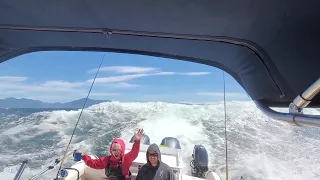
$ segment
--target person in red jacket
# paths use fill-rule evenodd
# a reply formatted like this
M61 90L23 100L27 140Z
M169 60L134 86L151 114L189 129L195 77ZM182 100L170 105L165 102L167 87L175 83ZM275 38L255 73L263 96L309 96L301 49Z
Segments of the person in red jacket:
M134 135L135 141L131 150L131 151L126 154L124 154L125 150L125 144L123 140L119 138L115 138L112 142L110 147L110 151L111 155L96 159L91 159L91 157L85 154L82 155L82 159L85 163L88 166L95 169L105 169L105 173L109 180L126 180L130 179L131 174L129 171L129 169L132 164L132 163L137 157L140 150L140 139L144 136L144 132L142 128L137 131L135 131Z

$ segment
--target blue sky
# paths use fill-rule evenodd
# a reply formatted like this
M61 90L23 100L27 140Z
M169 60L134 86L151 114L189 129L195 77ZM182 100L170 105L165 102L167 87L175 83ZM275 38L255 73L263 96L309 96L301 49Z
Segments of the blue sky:
M200 64L184 61L141 55L137 55L117 53L106 53L105 58L90 96L93 99L107 99L117 101L138 101L142 102L149 101L180 102L207 103L223 100L223 88L222 71L216 68ZM84 52L62 51L50 51L48 52L36 52L23 55L4 62L0 64L0 98L14 97L19 98L28 98L35 99L47 102L65 102L85 97L89 89L97 69L105 52ZM240 85L229 75L225 73L226 77L226 82L227 100L248 100L250 99Z

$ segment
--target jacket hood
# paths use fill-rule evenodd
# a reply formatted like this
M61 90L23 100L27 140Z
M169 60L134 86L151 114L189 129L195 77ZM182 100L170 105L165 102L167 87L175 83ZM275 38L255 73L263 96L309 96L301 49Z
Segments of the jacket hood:
M148 147L146 155L146 158L149 165L151 163L149 162L147 153L151 150L155 151L156 153L157 151L158 157L159 162L161 162L161 153L159 148L157 144L153 143L155 144L152 144Z
M121 155L123 158L125 151L125 145L124 141L120 138L114 138L112 141L111 146L110 144L110 149L109 150L110 154L112 154L111 147L112 149L112 144L115 143L119 143L121 147L122 150Z

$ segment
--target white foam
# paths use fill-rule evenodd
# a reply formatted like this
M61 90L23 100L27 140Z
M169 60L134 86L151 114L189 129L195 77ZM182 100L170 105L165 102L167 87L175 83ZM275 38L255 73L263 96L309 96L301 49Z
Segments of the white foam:
M132 137L134 129L139 127L143 128L153 143L159 144L164 137L174 137L178 138L184 151L184 165L187 171L194 144L203 144L209 153L210 167L224 177L225 171L224 116L224 109L223 102L207 105L186 105L157 102L141 103L131 103L109 102L92 106L85 110L80 122L76 134L71 149L79 148L83 152L93 152L95 138L108 134L113 137L113 132L123 129L121 137L128 140ZM245 180L256 179L290 180L317 179L320 175L319 169L320 165L319 145L320 141L320 130L315 128L298 127L268 118L259 111L252 102L245 102L236 101L227 103L228 146L230 177L237 180L244 176ZM79 115L80 111L55 111L49 112L36 113L21 121L19 125L1 133L0 136L9 136L17 143L28 140L47 132L57 132L61 140L50 149L52 154L61 155L64 151ZM26 158L37 159L38 163L42 160L43 165L51 164L56 157L48 157L48 151L30 152L23 154L19 152L13 152L0 157L5 163L11 160L16 163L0 172L0 179L10 179L14 176L11 172L18 167L20 162ZM38 166L33 169L31 174L39 171L42 167ZM118 125L120 126L110 130L111 125ZM319 113L318 110L307 111L313 113ZM32 133L28 134L29 130L37 130ZM34 118L42 118L36 121Z
M183 170L187 171L194 145L199 144L207 144L208 138L203 133L203 127L201 124L195 125L192 124L193 119L182 118L178 115L174 113L169 111L161 116L150 116L145 120L139 123L135 126L129 129L122 133L122 137L128 141L132 136L135 128L143 128L146 134L150 137L151 143L155 143L159 145L164 137L174 137L179 139L181 147L183 150L183 161L185 162L185 166L188 166ZM181 105L168 105L167 109L174 109L181 108ZM159 109L160 111L163 109ZM210 152L208 148L209 154Z

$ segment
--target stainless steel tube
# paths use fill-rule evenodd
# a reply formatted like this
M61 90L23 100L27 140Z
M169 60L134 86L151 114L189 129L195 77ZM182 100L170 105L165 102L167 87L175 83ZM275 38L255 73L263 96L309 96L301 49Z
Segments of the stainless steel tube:
M284 121L288 121L287 122L301 125L318 126L320 127L320 116L314 115L295 114L283 113L277 112L264 105L257 101L254 101L258 108L265 114L269 117L273 119Z
M19 180L21 177L28 162L28 160L24 160L21 165L15 177L14 176L14 180Z
M320 91L320 77L318 80L314 82L311 86L300 95L295 98L293 102L298 108L303 108L307 106L311 101L313 97L317 95Z

